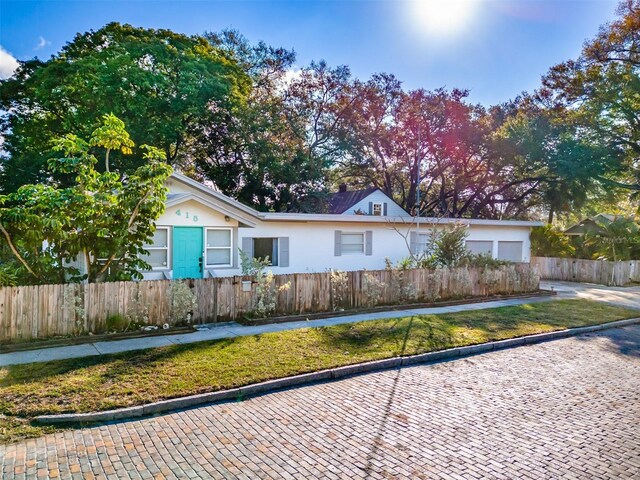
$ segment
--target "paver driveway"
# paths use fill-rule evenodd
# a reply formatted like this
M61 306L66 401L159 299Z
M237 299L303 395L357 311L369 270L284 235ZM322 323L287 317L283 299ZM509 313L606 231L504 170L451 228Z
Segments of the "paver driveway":
M341 478L480 479L640 478L640 325L532 346L495 352L444 363L383 372L271 394L237 403L215 405L148 419L61 433L1 448L3 478L43 477L106 478Z

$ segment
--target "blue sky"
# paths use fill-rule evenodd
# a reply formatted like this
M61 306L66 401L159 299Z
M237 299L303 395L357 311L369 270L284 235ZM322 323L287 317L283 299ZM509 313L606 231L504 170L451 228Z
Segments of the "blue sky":
M520 0L516 1L476 0L470 8L464 3L459 12L468 13L465 22L459 22L460 14L448 25L446 17L434 25L428 21L433 10L459 0L442 0L434 7L415 0L251 1L55 1L1 0L0 5L0 46L14 57L22 60L36 56L45 59L56 52L78 32L99 28L112 20L144 27L165 28L188 34L231 27L239 30L252 41L263 40L269 44L296 49L299 66L322 58L332 65L347 64L355 75L364 79L377 72L392 72L409 88L459 87L471 90L471 100L487 105L508 100L522 91L536 89L542 75L554 64L578 55L584 40L593 37L600 25L614 18L617 0ZM11 60L6 54L1 57L2 65Z

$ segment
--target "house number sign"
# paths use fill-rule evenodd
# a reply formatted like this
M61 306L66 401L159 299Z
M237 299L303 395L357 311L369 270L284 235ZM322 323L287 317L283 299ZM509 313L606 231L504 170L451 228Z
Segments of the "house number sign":
M190 219L190 218L194 221L192 222L197 222L200 220L199 219L198 215L189 215L191 214L187 211L183 212L179 209L174 213L178 216L183 216L183 213L186 219Z

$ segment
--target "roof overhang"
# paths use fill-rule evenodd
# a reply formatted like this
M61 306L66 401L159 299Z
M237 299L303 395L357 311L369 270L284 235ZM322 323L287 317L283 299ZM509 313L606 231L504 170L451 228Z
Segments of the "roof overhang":
M264 213L260 215L265 222L321 222L344 223L376 223L399 224L418 224L418 217L404 216L389 217L365 215L323 214L281 213ZM466 225L481 225L501 227L532 227L543 226L544 222L534 221L508 220L474 219L448 218L420 217L419 223L423 225L440 225L456 223L460 223Z
M223 214L239 222L240 226L249 227L255 227L257 224L254 219L245 215L240 215L234 211L217 202L213 202L208 199L192 193L185 193L181 194L175 194L168 198L166 204L167 207L171 207L190 201L194 201Z
M216 206L218 203L229 209L237 210L246 217L250 218L259 219L260 217L260 213L253 209L205 185L184 175L175 172L171 174L171 179L176 180L197 190L202 194L203 198L209 198L216 201Z

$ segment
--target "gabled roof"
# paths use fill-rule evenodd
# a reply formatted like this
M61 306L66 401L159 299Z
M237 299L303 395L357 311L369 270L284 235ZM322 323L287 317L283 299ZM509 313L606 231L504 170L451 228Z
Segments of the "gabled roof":
M372 187L371 188L359 190L349 190L342 192L331 193L328 198L328 214L343 214L359 202L378 190L378 188Z
M256 221L254 217L240 213L235 209L216 201L211 201L211 198L206 196L197 195L193 193L171 193L167 195L166 207L169 207L181 204L187 201L192 200L197 202L232 218L237 221L242 225L250 227L256 227Z
M618 219L626 219L633 220L633 216L619 215L604 213L600 213L594 216L585 218L578 223L566 229L563 233L567 235L583 235L586 233L598 233L604 231L601 225L610 223L615 221Z

